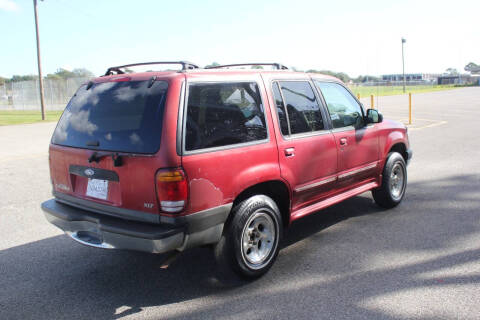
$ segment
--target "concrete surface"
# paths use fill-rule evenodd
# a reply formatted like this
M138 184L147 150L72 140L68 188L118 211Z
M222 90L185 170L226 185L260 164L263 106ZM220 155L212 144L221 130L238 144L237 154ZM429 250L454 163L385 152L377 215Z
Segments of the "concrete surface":
M192 318L213 319L412 319L480 319L480 152L480 87L414 95L414 123L409 133L415 157L408 169L409 181L406 197L400 206L392 210L383 211L373 203L369 192L296 222L288 232L278 259L268 274L255 282L225 286L215 279L215 268L210 251L204 248L193 249L183 254L166 270L159 268L163 257L133 252L107 251L85 247L74 242L46 222L39 207L41 202L51 196L47 162L47 147L54 125L50 123L4 127L0 128L0 319L56 319L60 318L93 319L123 318L128 319ZM379 97L380 109L387 118L405 120L408 116L406 96Z

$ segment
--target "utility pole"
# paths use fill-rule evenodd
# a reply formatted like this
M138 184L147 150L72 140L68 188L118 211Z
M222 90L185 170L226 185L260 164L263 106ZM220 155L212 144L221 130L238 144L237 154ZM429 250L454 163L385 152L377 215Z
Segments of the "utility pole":
M35 21L36 35L37 57L38 70L39 82L40 97L41 107L42 120L45 120L45 113L44 98L43 79L41 67L40 46L39 33L38 22L37 1L38 0L33 0L34 10Z
M403 77L403 93L405 93L405 84L406 86L405 72L404 55L404 44L406 41L406 39L404 38L402 38L402 61Z

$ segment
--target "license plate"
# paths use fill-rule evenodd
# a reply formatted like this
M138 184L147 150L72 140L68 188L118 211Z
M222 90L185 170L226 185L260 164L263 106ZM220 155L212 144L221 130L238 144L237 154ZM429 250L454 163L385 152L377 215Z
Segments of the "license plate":
M86 193L87 196L96 198L106 200L108 195L108 180L90 179L88 181Z

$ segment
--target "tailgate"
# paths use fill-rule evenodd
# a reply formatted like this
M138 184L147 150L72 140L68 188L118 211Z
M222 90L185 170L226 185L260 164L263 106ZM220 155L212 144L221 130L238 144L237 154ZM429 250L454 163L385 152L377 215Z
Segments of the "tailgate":
M124 77L119 81L111 81L88 84L80 87L67 106L52 137L49 159L54 194L58 200L71 205L89 209L97 212L134 220L159 223L159 213L155 185L155 174L159 168L175 165L160 153L163 118L166 101L168 82L154 79L134 81Z
M87 208L100 213L138 221L153 222L159 223L159 213L155 189L155 175L159 163L152 157L136 157L122 156L122 166L116 168L111 157L104 157L97 163L88 163L88 159L91 155L92 151L64 147L52 145L50 149L50 168L54 194L56 198L68 204L83 208Z

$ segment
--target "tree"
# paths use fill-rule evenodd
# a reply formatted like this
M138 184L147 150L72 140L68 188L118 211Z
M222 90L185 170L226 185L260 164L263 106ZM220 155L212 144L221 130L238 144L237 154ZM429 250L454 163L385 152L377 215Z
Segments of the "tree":
M378 77L373 76L369 75L359 75L357 78L353 79L354 82L359 83L364 83L369 81L373 81L376 82L380 81L380 78Z
M11 79L9 80L12 82L28 81L33 80L37 80L38 78L38 76L34 75L13 75Z
M90 78L94 77L94 74L92 72L85 68L76 68L72 70L72 72L75 76L76 77L81 77Z
M59 68L54 74L49 74L48 73L47 78L60 79L64 79L73 78L74 76L73 72L70 71L63 68Z
M472 73L473 74L480 74L480 65L478 65L472 62L469 62L464 68L464 70Z
M81 77L90 78L94 76L94 74L90 71L84 68L77 68L72 71L67 70L63 68L59 68L56 72L52 74L49 74L45 77L48 79L56 80L74 78Z
M212 62L212 63L204 67L206 68L219 66L220 64L217 62Z
M318 73L335 77L346 83L347 82L349 82L351 78L345 73L341 72L336 72L328 70L323 70L319 71L312 69L311 69L306 72L311 73Z
M456 70L458 69L452 68L447 68L446 71L447 74L452 75L457 75L460 73Z

